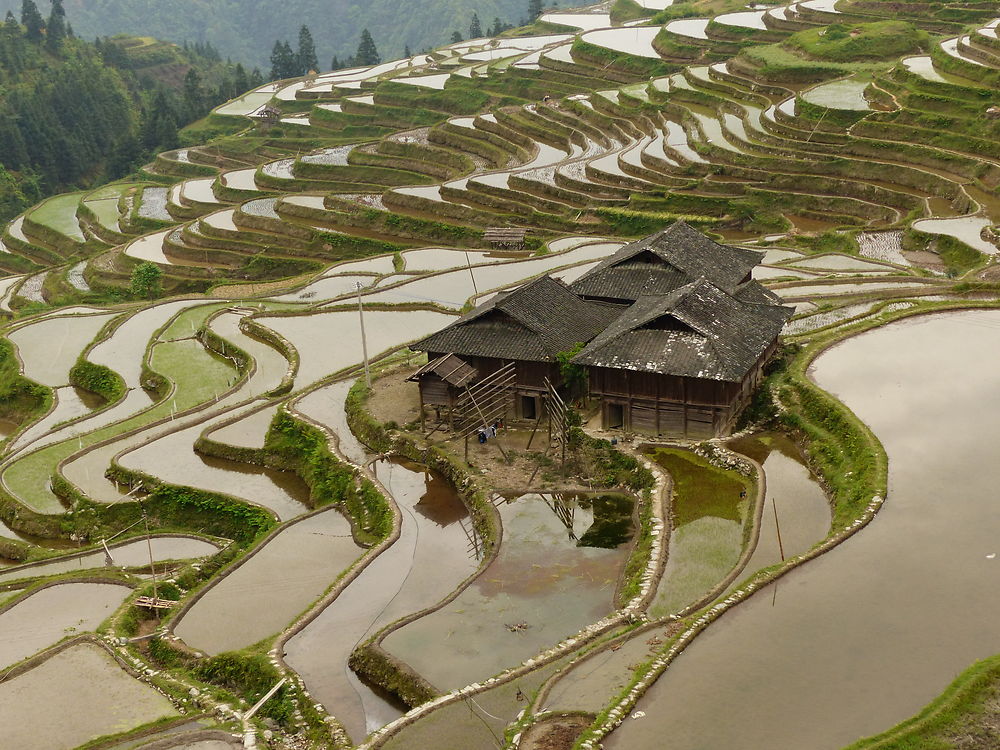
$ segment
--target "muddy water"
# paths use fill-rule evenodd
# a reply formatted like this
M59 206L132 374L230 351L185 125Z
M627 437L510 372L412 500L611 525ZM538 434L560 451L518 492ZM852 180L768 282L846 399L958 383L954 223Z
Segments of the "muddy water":
M132 590L122 585L96 583L65 583L43 589L16 604L0 615L0 666L9 666L59 641L64 637L92 630L113 613Z
M106 557L104 549L89 553L34 565L20 566L5 570L0 575L0 582L38 576L53 575L66 572L104 567ZM166 560L186 560L210 555L218 551L218 546L205 540L181 536L153 536L151 540L154 560L158 562ZM143 539L110 546L114 568L149 567L149 552L146 540Z
M901 294L912 293L918 291L927 291L927 284L918 285L902 280L898 282L844 283L840 284L812 285L793 286L777 288L773 290L777 295L784 298L805 297L820 297L851 294L859 294L871 292L891 290L897 291Z
M998 252L997 246L981 238L981 231L992 223L984 216L970 216L947 219L930 219L914 222L913 228L927 233L949 235L964 242L979 252L992 255Z
M291 341L302 356L296 383L305 385L348 366L360 363L363 359L358 311L322 311L310 315L282 317L262 317L257 319L261 324L273 329ZM369 310L365 312L365 322L368 352L372 356L436 331L454 320L453 316L435 312L417 310L404 313ZM316 342L330 340L331 335L336 337L337 346L317 347ZM400 318L405 318L405 326Z
M295 402L295 408L307 416L321 423L337 435L339 452L355 464L363 464L366 459L366 450L353 434L348 426L344 406L347 395L354 383L354 380L347 380L317 389Z
M835 393L873 429L889 453L889 500L871 525L843 545L780 580L774 605L768 588L724 616L695 641L639 703L647 719L627 722L604 743L608 750L659 748L665 735L672 738L671 748L737 747L753 750L832 749L881 731L915 713L973 661L1000 651L1000 600L985 593L995 591L999 551L995 533L1000 517L995 495L1000 476L994 448L1000 440L1000 404L993 398L1000 341L1000 312L986 311L939 315L895 323L847 341L818 358L811 374L819 385Z
M352 275L336 275L321 278L296 291L283 295L275 297L276 301L291 302L305 302L331 299L355 293L359 284L363 287L367 287L376 281L376 277L372 276Z
M7 336L17 347L23 363L23 372L28 378L49 386L65 385L68 381L68 374L80 353L113 315L62 316L52 317L20 328Z
M272 406L255 412L231 424L208 433L211 439L230 445L254 448L262 448L271 422L277 411L277 406Z
M872 109L863 95L868 83L861 80L845 79L820 85L801 94L803 99L813 104L831 109L844 110L864 111Z
M376 463L376 473L398 504L403 518L400 538L377 558L312 622L285 645L286 661L302 676L311 694L342 722L355 741L400 715L400 709L366 687L347 666L348 656L358 643L398 618L436 604L472 574L478 562L467 510L450 484L436 474L428 474L414 464L393 461Z
M501 747L505 729L525 707L524 696L533 694L541 684L566 663L565 658L537 668L515 680L501 684L479 693L465 701L456 701L429 712L413 723L405 727L382 745L383 750L411 750L415 748L433 748L437 750L490 750Z
M746 578L761 569L780 562L782 549L786 558L803 553L825 538L830 529L831 509L827 498L816 478L806 466L799 450L787 436L773 433L764 433L733 441L728 444L733 451L749 456L761 464L765 472L766 490L760 533L754 552L741 573L740 578ZM778 528L781 533L781 545L778 544ZM777 506L777 523L775 519L775 506Z
M554 681L542 705L545 710L599 713L631 680L634 667L653 658L662 639L662 631L644 630L614 645L569 668Z
M652 45L653 40L661 28L657 26L651 27L638 27L626 28L608 29L590 32L581 36L584 41L609 49L643 57L659 59L659 55Z
M191 646L211 654L242 648L278 633L320 596L363 551L353 541L349 522L337 509L331 508L285 528L244 564L217 582L183 617L175 627L175 632Z
M614 610L614 595L631 534L631 499L607 495L596 500L568 495L527 495L499 506L503 524L503 539L497 559L471 585L445 607L389 635L384 642L385 649L406 662L440 690L453 689L487 677L519 663ZM625 522L614 528L613 519Z
M125 673L108 653L94 644L80 644L58 653L31 670L0 684L0 724L3 728L4 746L21 750L69 750L96 737L122 732L160 718L176 715L176 710L164 696Z
M45 416L19 435L8 447L8 453L12 453L26 446L39 447L35 442L39 437L64 421L79 417L102 405L100 398L89 392L69 386L54 389L55 404L53 409Z

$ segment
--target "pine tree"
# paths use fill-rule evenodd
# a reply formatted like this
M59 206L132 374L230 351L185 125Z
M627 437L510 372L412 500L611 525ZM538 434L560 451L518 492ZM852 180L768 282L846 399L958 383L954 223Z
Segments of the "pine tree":
M342 63L338 56L334 55L331 61L330 68L334 71L339 70L347 66L343 63Z
M312 71L318 71L319 65L313 38L307 26L302 25L299 32L298 43L298 52L297 56L299 75L305 75Z
M16 18L12 12L13 11L8 10L5 19L5 25L10 29L16 28L19 25Z
M241 63L237 63L235 67L234 74L233 86L236 97L250 89L248 77L245 68Z
M362 32L358 48L354 60L354 65L374 66L382 62L373 39L367 27Z
M529 21L535 21L542 13L542 0L528 0L528 15Z
M474 12L472 18L470 25L469 34L470 38L475 39L483 36L480 20L477 13Z
M33 41L41 41L45 25L41 15L38 10L37 6L33 0L22 0L21 22L26 28L27 34L27 38Z
M413 57L412 51L411 50L408 44L406 44L404 48L404 56L405 58L409 58Z
M451 43L456 44L462 42L463 38L461 34L458 30L453 30L451 37Z
M189 120L195 120L201 117L205 114L205 97L202 85L202 78L196 68L190 68L187 73L184 80L183 93L184 103L187 110Z
M298 69L298 61L288 42L279 40L275 42L271 57L271 76L272 80L282 79L296 76Z
M46 46L49 51L55 54L60 50L66 36L66 31L65 12L62 5L62 0L52 0L52 7L47 26Z
M250 72L248 90L259 88L264 82L263 74L261 73L260 69L256 67Z

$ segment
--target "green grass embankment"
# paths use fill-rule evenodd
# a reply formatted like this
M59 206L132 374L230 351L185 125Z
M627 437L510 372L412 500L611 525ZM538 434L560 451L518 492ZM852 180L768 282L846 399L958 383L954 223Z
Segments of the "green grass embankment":
M850 745L846 750L992 750L1000 745L1000 726L997 708L1000 704L1000 654L975 663L967 669L937 698L916 715L886 732Z

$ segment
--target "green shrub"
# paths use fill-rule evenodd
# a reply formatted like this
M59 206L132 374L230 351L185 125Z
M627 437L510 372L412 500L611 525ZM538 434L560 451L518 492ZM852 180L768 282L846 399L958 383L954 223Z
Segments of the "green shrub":
M51 403L52 395L50 389L23 376L20 371L20 365L13 345L7 338L0 338L0 416L15 421L20 422L32 416L44 413Z
M114 403L124 396L126 388L125 383L119 375L108 367L91 362L81 357L71 369L69 375L70 383L79 388L89 391L98 395L108 403Z
M226 652L210 658L198 664L193 671L198 679L225 688L252 705L262 698L281 678L279 671L275 668L266 655L235 652ZM260 714L275 720L284 725L290 722L294 714L294 704L291 698L289 686L285 685L260 709Z

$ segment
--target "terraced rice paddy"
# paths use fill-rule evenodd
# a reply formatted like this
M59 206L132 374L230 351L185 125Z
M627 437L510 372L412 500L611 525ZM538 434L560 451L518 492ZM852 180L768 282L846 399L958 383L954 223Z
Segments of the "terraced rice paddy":
M0 615L0 632L2 639L0 650L0 664L8 667L70 636L93 630L118 608L129 592L128 588L117 584L81 583L63 583L42 589L12 603L8 602Z
M0 689L0 718L3 722L6 741L13 746L27 750L69 750L96 737L120 733L123 727L135 727L160 719L178 715L176 709L164 696L125 673L110 655L97 646L82 643L57 653L26 672L4 682ZM52 716L58 716L60 721L53 721Z
M765 493L756 506L759 477L725 472L683 452L652 447L675 489L662 498L662 535L620 495L561 493L539 485L471 500L441 475L383 452L406 451L367 426L349 389L363 377L360 300L377 389L418 360L397 350L453 321L471 305L547 272L570 283L632 240L679 219L765 254L754 275L798 310L784 333L801 344L941 307L995 305L1000 167L989 113L1000 68L994 17L975 3L895 9L897 16L932 35L892 56L847 62L822 55L834 19L855 44L886 11L861 0L811 1L625 26L606 5L546 11L541 20L578 31L465 41L415 58L265 85L216 109L212 118L240 132L160 155L139 180L52 198L27 210L0 231L0 303L20 374L35 383L45 402L0 413L4 556L65 556L2 569L1 660L10 665L102 624L126 639L156 627L125 599L150 592L141 521L150 521L156 566L168 562L181 609L167 630L204 656L242 649L310 691L276 701L304 707L310 730L327 737L334 716L354 742L376 747L493 747L495 736L518 734L543 709L601 715L638 676L633 667L662 655L695 620L682 614L693 603L729 608L752 577L802 555L863 512L832 505L814 459L827 449L792 444L786 434L756 434L729 445L763 465ZM893 324L820 355L813 374L872 427L889 452L890 496L872 527L755 595L707 628L623 717L642 712L602 740L607 748L684 747L835 748L910 715L974 659L998 651L988 579L992 364L994 312L978 312ZM0 683L0 716L34 716L33 695L73 719L31 737L0 733L4 747L69 747L195 708L190 699L207 685L169 665L172 640L157 637L155 647L113 644L119 653L161 676L174 704L124 672L96 645L76 645ZM392 673L421 687L412 703L470 686L464 698L414 710L367 680ZM166 303L138 299L129 292L131 273L143 261L159 267ZM282 119L260 150L247 147L258 128L245 118L268 104ZM85 389L71 370L81 358L97 366L111 401ZM486 556L475 503L496 508L496 557ZM526 247L493 247L483 232L494 227L527 229ZM419 429L400 413L385 419L406 440ZM665 564L638 584L652 549L665 552ZM97 544L128 528L128 541L111 545L112 567ZM653 622L626 633L623 606ZM225 710L205 725L242 730ZM564 642L589 626L600 632L590 643ZM592 544L611 516L617 537ZM24 590L23 584L50 577L57 586ZM668 8L669 0L642 0L650 13ZM596 721L595 738L616 728Z
M612 610L616 584L631 534L631 499L612 496L592 498L551 495L531 495L509 500L499 507L506 534L497 558L482 575L448 605L390 634L383 642L386 649L439 687L454 689L475 680L477 675L490 675L524 660L547 644L555 643ZM601 515L611 516L618 522L602 529L612 537L595 539ZM575 511L569 524L553 505ZM458 660L443 658L449 652L462 655ZM544 555L545 566L537 565Z

